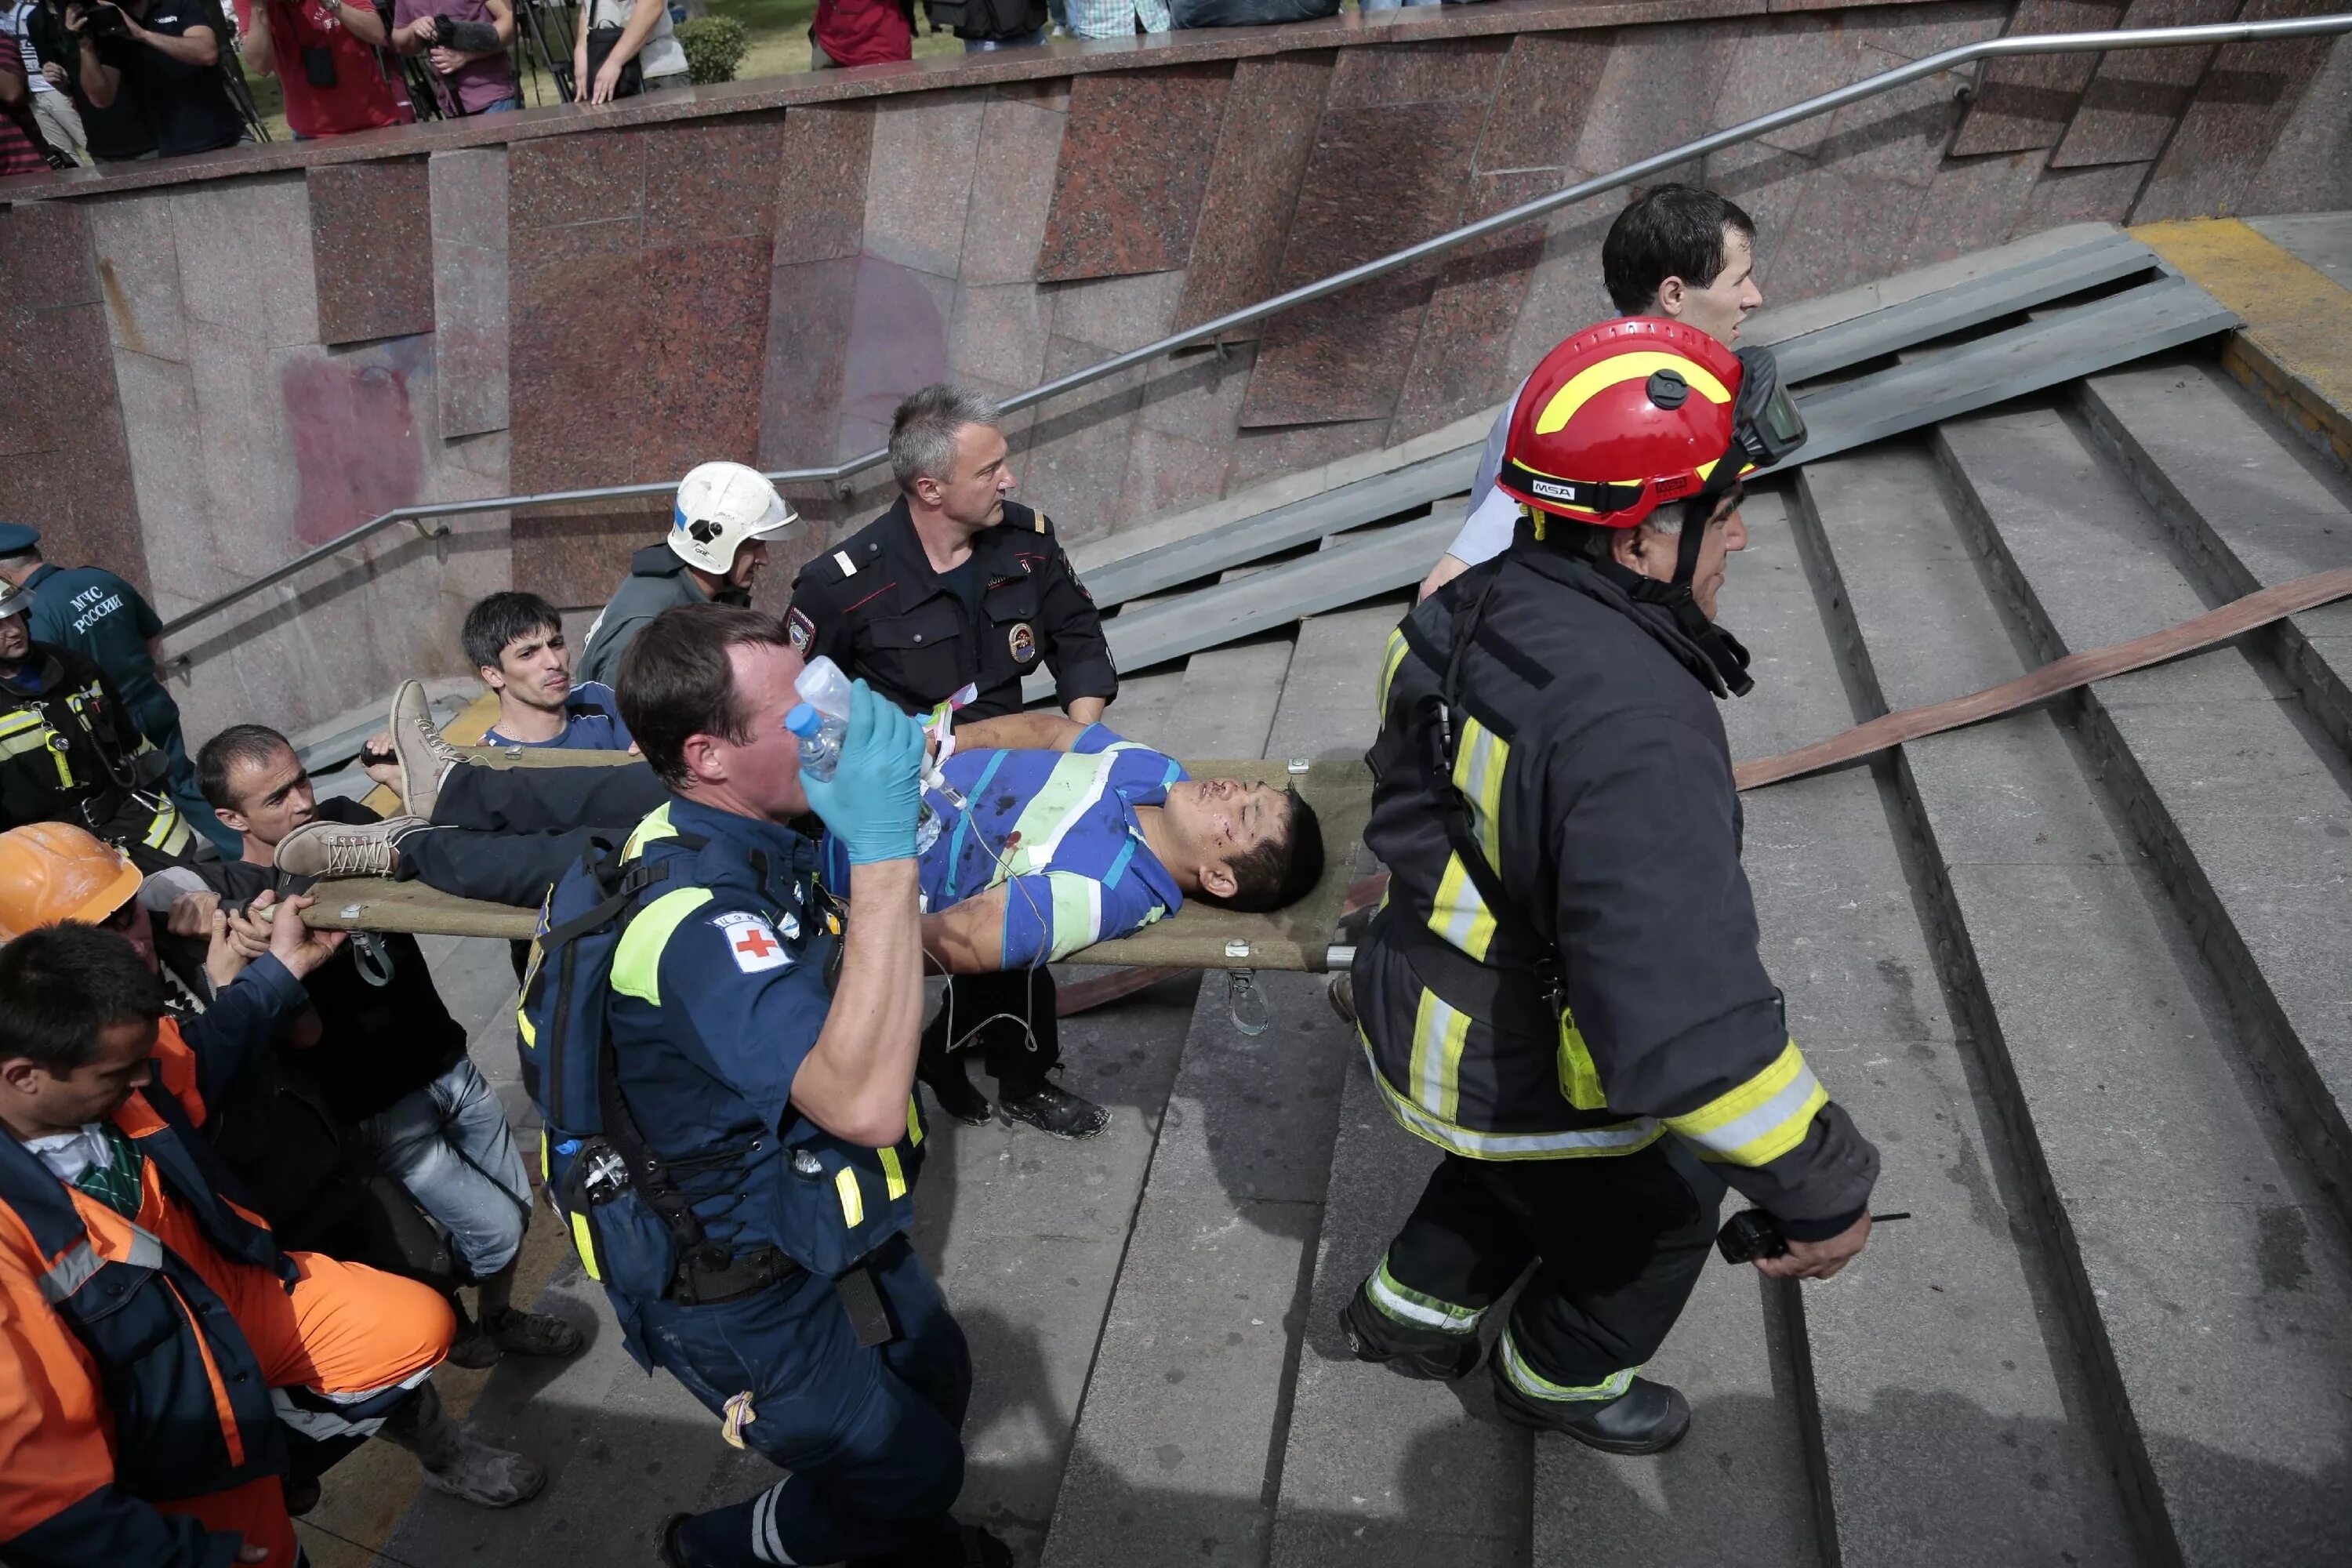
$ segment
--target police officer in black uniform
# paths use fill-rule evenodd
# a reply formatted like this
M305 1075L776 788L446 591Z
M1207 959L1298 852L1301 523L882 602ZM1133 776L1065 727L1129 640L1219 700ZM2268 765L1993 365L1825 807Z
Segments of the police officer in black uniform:
M1058 700L1074 721L1093 723L1118 689L1097 609L1071 569L1045 516L1006 498L1015 483L995 407L979 395L942 384L910 395L895 412L888 455L902 495L888 510L838 548L814 557L797 577L785 623L793 645L810 659L824 654L908 710L923 715L973 687L957 716L971 721L1020 711L1022 679L1042 666L1054 671ZM1048 971L953 977L945 1007L925 1028L921 1076L946 1113L972 1125L988 1121L992 1107L948 1051L976 1035L1004 1114L1062 1138L1089 1138L1108 1125L1108 1111L1048 1080L1059 1059L1055 987Z
M1482 1320L1516 1281L1527 1279L1492 1351L1496 1407L1506 1418L1618 1454L1655 1452L1680 1439L1691 1416L1678 1392L1637 1374L1677 1319L1707 1258L1727 1183L1764 1211L1780 1247L1757 1267L1779 1278L1828 1278L1864 1248L1878 1156L1805 1062L1759 954L1757 916L1739 860L1740 810L1717 699L1749 689L1746 653L1712 618L1728 553L1743 546L1738 475L1786 455L1803 437L1763 350L1738 353L1681 321L1630 317L1584 331L1552 351L1529 379L1512 416L1497 483L1524 508L1510 548L1423 600L1398 630L1383 663L1370 845L1391 870L1387 900L1353 960L1352 994L1377 1079L1400 1123L1446 1152L1417 1206L1341 1318L1354 1352L1421 1376L1462 1377L1483 1357Z

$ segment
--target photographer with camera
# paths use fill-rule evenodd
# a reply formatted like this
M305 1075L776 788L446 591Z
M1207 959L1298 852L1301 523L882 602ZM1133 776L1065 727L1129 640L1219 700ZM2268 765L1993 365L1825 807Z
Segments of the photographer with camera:
M521 88L509 53L516 35L516 22L509 0L394 0L393 50L405 56L425 55L435 74L436 88L445 116L468 116L519 110L523 107Z
M288 124L296 141L410 122L415 118L404 87L377 51L390 46L390 31L383 16L366 0L236 0L241 55L258 72L279 79Z
M219 37L188 0L72 0L66 11L65 26L77 38L78 79L89 104L103 110L127 100L147 124L161 156L172 157L210 151L252 140L250 133L230 98L222 76Z
M683 49L676 40L666 0L584 0L583 21L574 42L575 100L592 106L643 92L688 85L688 68Z

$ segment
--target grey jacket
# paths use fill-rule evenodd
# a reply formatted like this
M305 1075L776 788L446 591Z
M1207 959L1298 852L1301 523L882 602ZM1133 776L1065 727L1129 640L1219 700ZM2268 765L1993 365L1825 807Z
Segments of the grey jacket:
M709 597L678 557L664 544L658 543L639 550L631 557L631 570L590 627L573 678L575 681L597 681L614 687L621 657L643 626L671 606L705 603ZM748 595L721 595L726 602L748 603Z

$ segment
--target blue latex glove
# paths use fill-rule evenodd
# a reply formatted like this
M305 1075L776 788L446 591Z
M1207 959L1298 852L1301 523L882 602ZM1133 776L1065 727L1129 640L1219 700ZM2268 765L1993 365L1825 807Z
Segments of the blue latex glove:
M852 866L915 857L926 736L921 724L860 680L856 681L841 758L830 782L803 775L803 786L812 808L844 846Z

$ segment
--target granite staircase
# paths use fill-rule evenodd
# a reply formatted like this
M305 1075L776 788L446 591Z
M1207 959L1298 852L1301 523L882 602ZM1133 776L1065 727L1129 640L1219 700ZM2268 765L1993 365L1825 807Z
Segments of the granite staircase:
M1349 1358L1333 1320L1417 1194L1435 1152L1392 1123L1317 977L1262 974L1272 1026L1244 1034L1223 975L1175 981L1064 1024L1068 1081L1117 1111L1104 1138L1070 1146L1003 1126L940 1130L917 1236L971 1336L976 1371L964 1508L1045 1568L1582 1568L1586 1564L2317 1564L2352 1559L2352 605L2331 606L2193 657L1746 799L1746 861L1792 1032L1885 1157L1878 1207L1912 1211L1836 1281L1791 1289L1717 1263L1651 1371L1690 1394L1692 1435L1664 1456L1615 1459L1496 1423L1484 1373L1456 1386L1413 1382ZM2218 366L2210 336L2127 354L1842 447L1754 490L1724 615L1757 654L1757 692L1724 709L1735 756L1762 756L2181 620L2258 586L2352 563L2352 478ZM1367 588L1131 668L1113 717L1123 731L1187 755L1350 756L1370 741L1370 673L1464 486L1458 438L1408 479L1277 527L1265 515L1366 479L1360 472L1157 542L1156 549L1255 526L1126 584L1114 619L1157 636L1218 604L1281 607L1265 585L1390 553ZM639 1376L577 1268L560 1264L545 1297L600 1331L588 1355L559 1370L492 1375L474 1419L551 1458L550 1497L499 1517L421 1497L375 1559L311 1544L318 1563L636 1564L662 1511L748 1495L772 1479L669 1382ZM1931 335L1876 345L1819 387L1931 363L1952 343ZM1853 320L1823 307L1783 341ZM2036 301L1983 320L2002 331L2045 308ZM1923 295L1879 284L1878 309Z

